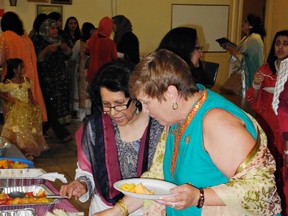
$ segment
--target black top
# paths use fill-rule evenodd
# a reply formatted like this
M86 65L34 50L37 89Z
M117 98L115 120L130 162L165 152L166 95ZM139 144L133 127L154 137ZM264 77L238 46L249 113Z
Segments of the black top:
M124 54L125 56L123 57L127 60L131 60L133 63L137 64L139 61L139 42L137 36L132 32L126 32L128 33L124 34L122 38L117 45L117 51Z

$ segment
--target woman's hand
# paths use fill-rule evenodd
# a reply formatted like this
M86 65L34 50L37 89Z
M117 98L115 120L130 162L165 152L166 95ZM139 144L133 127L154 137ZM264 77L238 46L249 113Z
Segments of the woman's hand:
M226 50L231 54L229 55L236 56L237 56L239 52L236 46L230 45L226 45Z
M256 85L260 85L264 79L264 77L261 72L257 72L256 74L255 72L254 78L254 82Z
M85 183L83 182L77 181L79 180L75 180L70 183L66 185L62 185L60 189L60 194L61 196L65 196L67 195L69 199L73 196L76 198L74 199L79 199L80 197L86 193L87 193L87 187Z
M63 42L61 42L60 47L62 51L66 56L67 54L67 56L72 54L72 50L68 45L67 43Z
M59 45L57 44L53 44L49 45L45 48L47 53L52 53L57 51Z
M156 200L157 203L167 206L169 206L178 210L180 210L193 206L197 206L200 194L200 193L199 189L198 189L193 186L189 184L183 184L185 185L178 186L170 190L171 194L174 194L174 196L165 196L161 199L160 200Z

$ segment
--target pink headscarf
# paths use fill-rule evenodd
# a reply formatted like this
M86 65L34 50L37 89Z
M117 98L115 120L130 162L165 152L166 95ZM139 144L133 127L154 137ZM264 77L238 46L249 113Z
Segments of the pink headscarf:
M101 19L98 25L98 30L97 30L99 34L104 35L102 36L110 37L111 34L113 30L113 24L112 19L108 17L105 17Z

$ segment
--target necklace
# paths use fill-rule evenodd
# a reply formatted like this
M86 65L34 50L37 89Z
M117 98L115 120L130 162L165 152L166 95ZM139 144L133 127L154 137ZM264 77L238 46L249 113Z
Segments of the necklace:
M174 147L173 151L171 164L170 166L170 170L172 174L172 178L174 178L174 174L176 163L178 156L181 138L182 138L183 134L192 120L199 109L207 98L207 93L206 89L205 89L202 96L201 97L196 104L195 104L186 118L184 123L182 124L178 124L174 136Z

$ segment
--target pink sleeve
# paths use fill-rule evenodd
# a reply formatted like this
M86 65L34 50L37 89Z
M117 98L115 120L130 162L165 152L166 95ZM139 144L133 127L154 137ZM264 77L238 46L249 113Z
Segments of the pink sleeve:
M82 148L82 140L83 130L83 126L81 126L75 134L75 137L77 146L77 150L78 164L81 169L90 173L92 173L91 165L84 152Z

